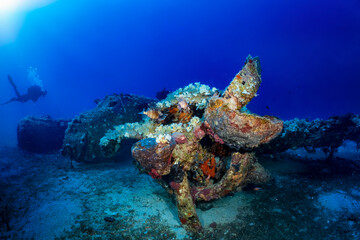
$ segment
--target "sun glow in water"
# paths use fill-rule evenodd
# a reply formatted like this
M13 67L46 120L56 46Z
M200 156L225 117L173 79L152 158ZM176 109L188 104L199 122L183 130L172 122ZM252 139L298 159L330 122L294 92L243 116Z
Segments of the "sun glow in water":
M19 2L21 1L18 0L4 0L0 2L0 12L11 11L15 9L16 9L17 6L19 6Z
M0 45L8 43L15 40L18 33L23 23L26 13L27 13L35 9L43 7L47 5L56 1L57 0L0 0Z

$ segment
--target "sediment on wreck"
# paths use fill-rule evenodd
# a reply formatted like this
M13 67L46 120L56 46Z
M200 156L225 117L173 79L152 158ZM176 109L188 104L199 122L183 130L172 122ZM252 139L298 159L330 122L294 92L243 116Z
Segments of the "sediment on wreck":
M316 119L311 121L306 119L297 119L297 118L284 122L284 127L280 135L271 142L263 145L257 149L258 154L272 154L278 152L283 152L289 149L305 148L306 151L310 152L314 152L316 148L322 149L328 156L329 161L333 156L334 152L343 144L344 140L350 140L356 142L359 150L360 148L360 116L355 114L347 114L342 116L333 116L326 120Z
M118 160L114 157L105 157L102 152L99 146L99 141L110 128L111 130L114 126L128 122L134 122L141 121L142 116L138 113L147 108L149 104L154 104L156 101L152 99L128 94L114 94L106 96L103 100L96 100L97 106L93 109L82 113L71 121L65 133L64 142L62 148L62 154L69 157L73 160L80 162L104 162ZM130 148L134 141L130 141L123 143L122 147L129 152Z

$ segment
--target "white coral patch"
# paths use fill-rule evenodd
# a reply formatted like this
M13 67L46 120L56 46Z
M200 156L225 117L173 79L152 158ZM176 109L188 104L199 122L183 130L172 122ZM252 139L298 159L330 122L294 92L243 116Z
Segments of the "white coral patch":
M170 93L167 97L167 98L157 103L157 107L161 110L163 109L177 104L180 99L186 100L185 101L189 104L194 105L199 109L204 109L206 105L206 99L210 96L214 94L217 90L216 88L212 88L212 89L207 85L201 84L198 82L194 83L192 83L187 86L183 88L180 88L174 92Z

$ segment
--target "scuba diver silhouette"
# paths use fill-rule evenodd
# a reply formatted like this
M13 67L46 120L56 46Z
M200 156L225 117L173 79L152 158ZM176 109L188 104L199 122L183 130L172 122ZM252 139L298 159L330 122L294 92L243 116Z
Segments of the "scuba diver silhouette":
M17 88L10 75L8 75L8 79L14 90L17 96L12 98L8 101L2 104L3 105L7 104L11 102L17 101L18 102L26 102L30 100L31 100L34 102L35 102L42 96L46 96L47 92L46 89L44 92L41 87L37 85L33 85L30 87L28 89L26 94L21 95L17 89Z

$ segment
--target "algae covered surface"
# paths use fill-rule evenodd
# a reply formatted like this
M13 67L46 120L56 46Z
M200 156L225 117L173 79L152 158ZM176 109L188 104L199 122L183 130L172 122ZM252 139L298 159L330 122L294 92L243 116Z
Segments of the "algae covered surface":
M142 113L147 116L143 121L134 123L126 123L108 131L100 141L100 147L104 156L112 157L118 153L122 141L127 138L140 140L131 147L132 154L140 171L146 172L171 194L175 197L179 220L187 231L197 235L203 232L203 227L196 210L196 203L202 201L207 202L218 199L242 190L247 184L260 184L269 181L269 174L256 159L255 152L256 148L267 143L278 136L282 132L283 123L279 118L268 116L261 116L251 113L246 109L246 105L255 97L261 82L261 69L259 57L246 57L245 64L222 93L205 85L191 84L168 95L165 99L150 107Z
M176 205L168 193L149 176L138 173L131 164L132 159L122 159L119 163L85 164L76 164L72 169L69 160L57 154L46 155L25 153L15 148L0 148L1 190L0 194L1 214L1 239L179 239L358 239L360 235L360 187L356 184L360 179L357 161L342 160L338 158L330 165L325 161L312 160L293 154L286 153L274 156L265 156L258 160L272 173L272 180L262 186L250 185L241 191L213 202L198 205L197 211L205 232L200 236L191 236L182 227L178 220Z

